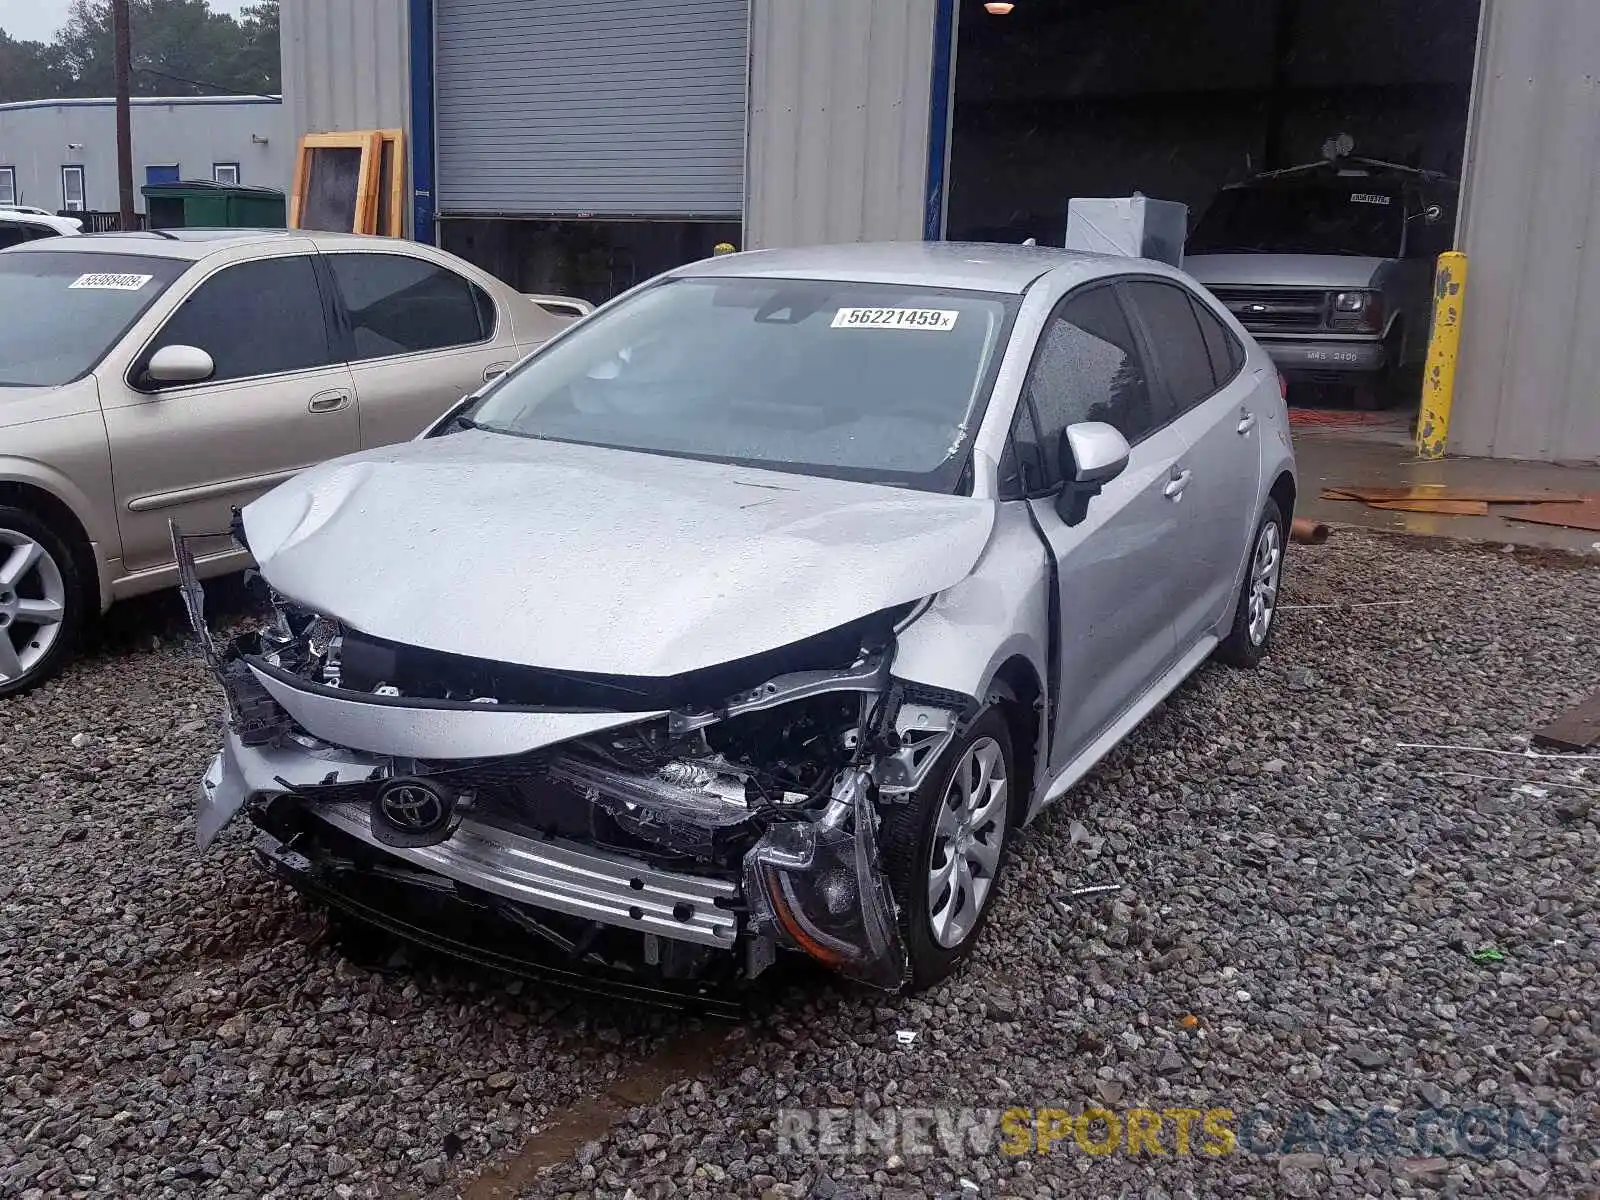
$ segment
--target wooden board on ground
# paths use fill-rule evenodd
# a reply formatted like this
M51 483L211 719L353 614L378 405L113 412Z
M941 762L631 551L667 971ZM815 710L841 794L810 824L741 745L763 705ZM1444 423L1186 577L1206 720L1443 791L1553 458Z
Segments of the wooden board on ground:
M1367 506L1378 510L1429 513L1448 515L1471 515L1488 516L1490 507L1487 502L1471 500L1410 499L1400 500L1366 501Z
M1323 489L1321 495L1324 499L1360 501L1373 504L1404 501L1475 502L1490 504L1530 504L1579 503L1586 499L1582 493L1532 490L1503 490L1425 485L1414 485L1406 487L1332 487Z
M1535 733L1532 740L1536 746L1571 752L1582 752L1600 747L1600 691Z
M1547 504L1509 508L1496 514L1510 520L1600 532L1600 498L1591 498L1581 503Z

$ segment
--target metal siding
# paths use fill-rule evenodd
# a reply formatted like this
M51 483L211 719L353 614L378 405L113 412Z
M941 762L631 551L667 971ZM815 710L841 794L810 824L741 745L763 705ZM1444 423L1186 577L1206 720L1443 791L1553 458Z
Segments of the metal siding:
M738 217L743 201L748 10L746 0L547 0L533 7L520 0L436 0L437 192L440 214Z
M283 81L295 145L303 134L379 128L410 128L409 36L406 0L281 0L281 45Z
M1539 20L1530 20L1516 0L1490 0L1469 151L1462 244L1472 263L1464 322L1462 361L1449 449L1456 454L1578 462L1600 461L1600 248L1600 100L1595 65L1600 62L1600 5L1591 0L1541 0Z
M750 248L876 240L916 240L923 236L930 139L930 92L933 76L937 0L752 0L749 159L745 237Z

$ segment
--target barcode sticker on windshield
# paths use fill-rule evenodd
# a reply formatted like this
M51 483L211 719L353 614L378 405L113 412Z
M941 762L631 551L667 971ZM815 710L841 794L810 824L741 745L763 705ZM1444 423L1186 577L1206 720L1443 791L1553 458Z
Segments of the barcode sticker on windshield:
M834 328L906 329L945 332L954 328L959 314L958 310L946 310L907 308L840 308L830 324Z
M1353 193L1350 198L1352 203L1356 203L1383 206L1390 206L1392 202L1392 197L1384 194L1364 193Z
M106 290L138 292L154 278L150 275L100 273L82 274L70 285L69 289Z

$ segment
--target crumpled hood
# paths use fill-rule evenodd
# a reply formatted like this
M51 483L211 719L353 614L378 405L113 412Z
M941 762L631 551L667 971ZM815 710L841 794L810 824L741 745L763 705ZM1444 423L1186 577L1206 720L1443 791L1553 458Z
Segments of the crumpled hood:
M601 674L666 677L771 650L950 587L970 573L988 541L995 517L991 501L470 431L349 456L305 471L244 509L244 531L264 577L279 593L376 637L451 653L524 665Z
M1224 254L1185 256L1184 270L1204 285L1294 287L1335 290L1371 287L1390 259L1335 255L1260 254Z

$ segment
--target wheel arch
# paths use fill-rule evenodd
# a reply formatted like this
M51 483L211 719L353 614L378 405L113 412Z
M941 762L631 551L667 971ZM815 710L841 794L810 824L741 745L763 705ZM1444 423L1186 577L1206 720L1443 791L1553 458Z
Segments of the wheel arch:
M1024 823L1031 809L1031 799L1038 782L1041 764L1048 757L1044 738L1046 706L1043 684L1033 663L1023 655L1015 654L999 665L985 693L985 702L991 705L998 704L1004 713L1011 738L1018 785L1013 791L1011 802L1011 819L1014 829Z
M92 614L102 610L107 593L101 575L101 566L94 544L82 519L70 504L47 489L33 483L15 480L0 479L0 504L26 510L48 524L66 543L73 557L77 575L88 592L83 611Z
M1284 518L1286 525L1293 520L1297 491L1295 478L1289 470L1283 470L1278 475L1269 491L1269 496L1277 505Z

